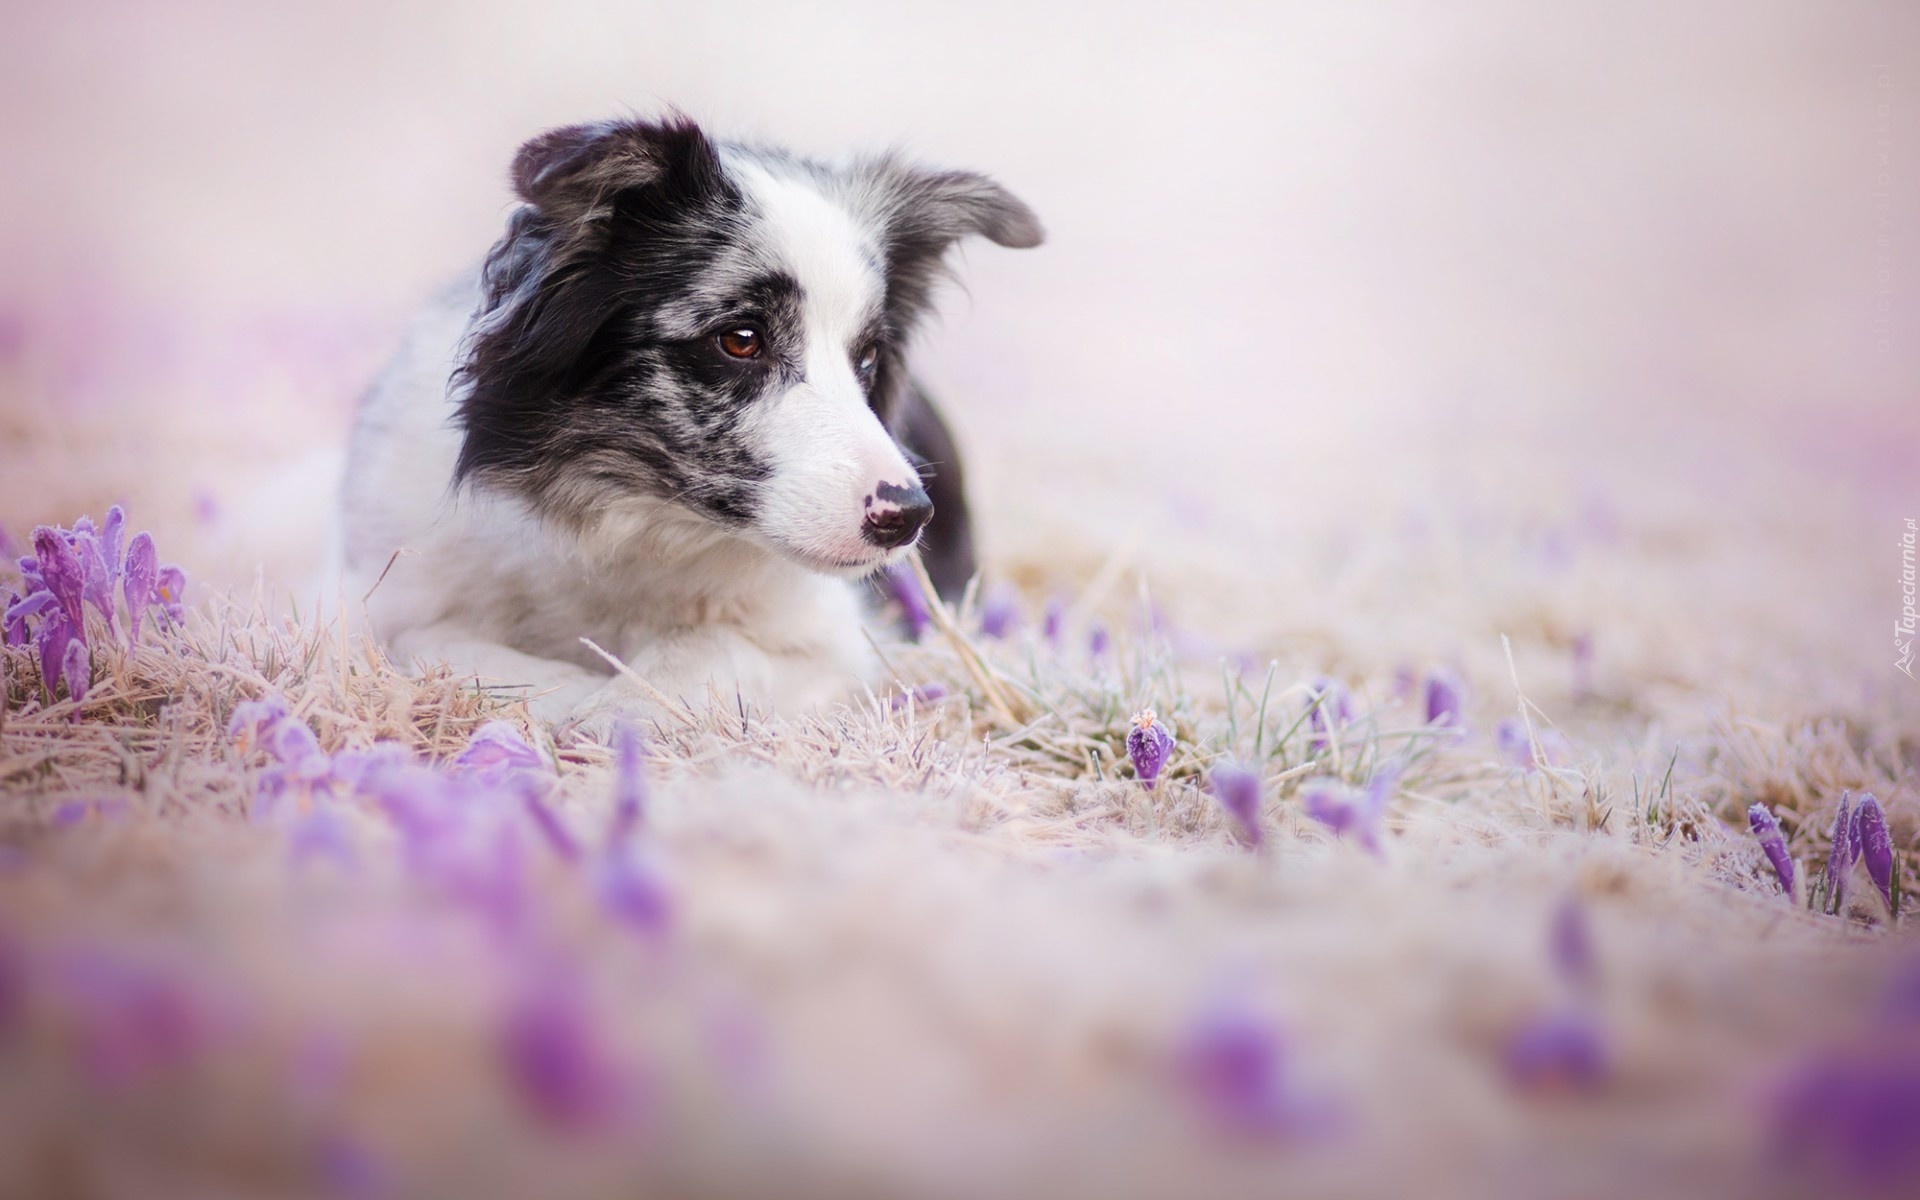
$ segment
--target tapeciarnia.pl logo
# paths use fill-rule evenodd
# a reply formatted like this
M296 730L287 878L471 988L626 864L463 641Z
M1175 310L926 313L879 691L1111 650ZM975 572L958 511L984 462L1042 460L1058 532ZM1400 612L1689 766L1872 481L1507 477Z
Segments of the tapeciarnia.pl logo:
M1901 542L1902 556L1901 588L1904 603L1900 617L1895 623L1896 667L1911 679L1915 678L1913 671L1916 622L1916 519L1907 518Z

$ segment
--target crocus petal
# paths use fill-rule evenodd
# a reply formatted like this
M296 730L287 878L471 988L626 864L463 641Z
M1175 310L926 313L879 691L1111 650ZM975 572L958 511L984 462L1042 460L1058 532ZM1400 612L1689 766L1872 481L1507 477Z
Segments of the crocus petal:
M1776 819L1764 805L1756 803L1750 807L1748 814L1750 827L1770 863L1785 894L1791 897L1794 893L1794 865L1786 845L1785 839Z
M1260 822L1262 782L1257 774L1230 763L1222 763L1213 768L1208 777L1209 789L1221 806L1237 824L1244 839L1255 848L1262 844L1264 835Z
M83 598L99 612L112 629L115 625L114 590L114 578L105 558L97 536L91 533L75 535L72 545L83 572Z
M118 505L113 505L109 509L99 536L100 545L110 582L118 579L122 568L122 552L125 518L124 510Z
M88 650L84 643L76 639L69 641L63 652L61 674L66 683L70 699L77 705L84 701L89 686L91 665ZM78 718L77 708L74 717Z
M1132 728L1126 737L1126 748L1138 778L1147 789L1152 789L1175 745L1175 740L1158 721L1153 709L1144 709L1134 715Z
M1180 1075L1207 1119L1225 1132L1241 1135L1274 1131L1285 1111L1284 1074L1286 1056L1284 1043L1276 1027L1241 1005L1218 1004L1200 1015L1188 1032L1180 1049Z
M149 534L144 531L135 535L128 546L121 581L122 592L129 619L128 638L130 647L137 645L140 629L146 610L153 601L158 569L156 550Z
M1110 647L1111 641L1109 633L1104 623L1095 623L1089 633L1089 654L1091 658L1098 660L1104 657Z
M51 695L64 673L68 645L75 640L74 630L62 608L56 608L40 626L35 636L43 685Z
M83 600L86 581L84 568L74 549L58 530L42 525L35 530L34 539L37 563L44 587L58 600L69 624L76 630L84 629Z
M1826 881L1833 911L1844 915L1850 877L1857 855L1857 846L1854 840L1850 793L1843 793L1832 828L1830 853L1827 868Z
M1885 814L1876 798L1870 793L1863 793L1856 803L1851 841L1859 856L1865 863L1871 880L1881 893L1889 908L1893 908L1892 879L1893 849Z
M528 744L514 724L504 720L494 720L484 724L474 732L467 747L453 761L452 765L456 770L476 772L489 777L498 777L513 771L527 771L546 772L550 770L548 763L535 748Z

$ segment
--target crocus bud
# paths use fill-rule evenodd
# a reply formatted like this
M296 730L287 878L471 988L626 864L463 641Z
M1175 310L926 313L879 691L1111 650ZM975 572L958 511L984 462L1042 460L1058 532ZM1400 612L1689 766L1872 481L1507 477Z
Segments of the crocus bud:
M1826 874L1827 891L1832 900L1833 912L1845 914L1848 882L1859 850L1854 835L1850 794L1843 792L1832 829L1831 840L1832 844Z
M1859 857L1864 860L1871 880L1880 891L1891 911L1894 904L1892 889L1893 850L1885 815L1876 798L1870 793L1863 793L1855 806L1851 841Z
M1126 739L1127 751L1139 779L1147 789L1151 790L1175 745L1174 737L1158 722L1153 710L1149 708L1136 713L1133 718L1133 727Z
M1775 818L1764 805L1756 803L1750 807L1748 814L1751 829L1771 864L1784 893L1791 898L1794 890L1794 864L1788 852L1783 834Z

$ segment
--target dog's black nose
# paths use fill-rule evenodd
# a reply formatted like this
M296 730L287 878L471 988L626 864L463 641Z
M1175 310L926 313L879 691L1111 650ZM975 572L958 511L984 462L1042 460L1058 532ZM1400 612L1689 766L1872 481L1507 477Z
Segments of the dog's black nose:
M920 486L904 488L882 482L870 500L862 529L863 538L871 544L891 549L905 545L914 540L933 515L933 506L927 492Z

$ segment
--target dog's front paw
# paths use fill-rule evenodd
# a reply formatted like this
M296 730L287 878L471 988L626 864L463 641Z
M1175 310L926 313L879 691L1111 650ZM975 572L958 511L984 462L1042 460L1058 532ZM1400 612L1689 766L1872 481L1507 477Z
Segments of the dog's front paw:
M626 679L615 678L577 704L556 730L556 734L569 734L578 739L610 744L616 730L625 725L641 726L648 723L660 713L657 703Z

